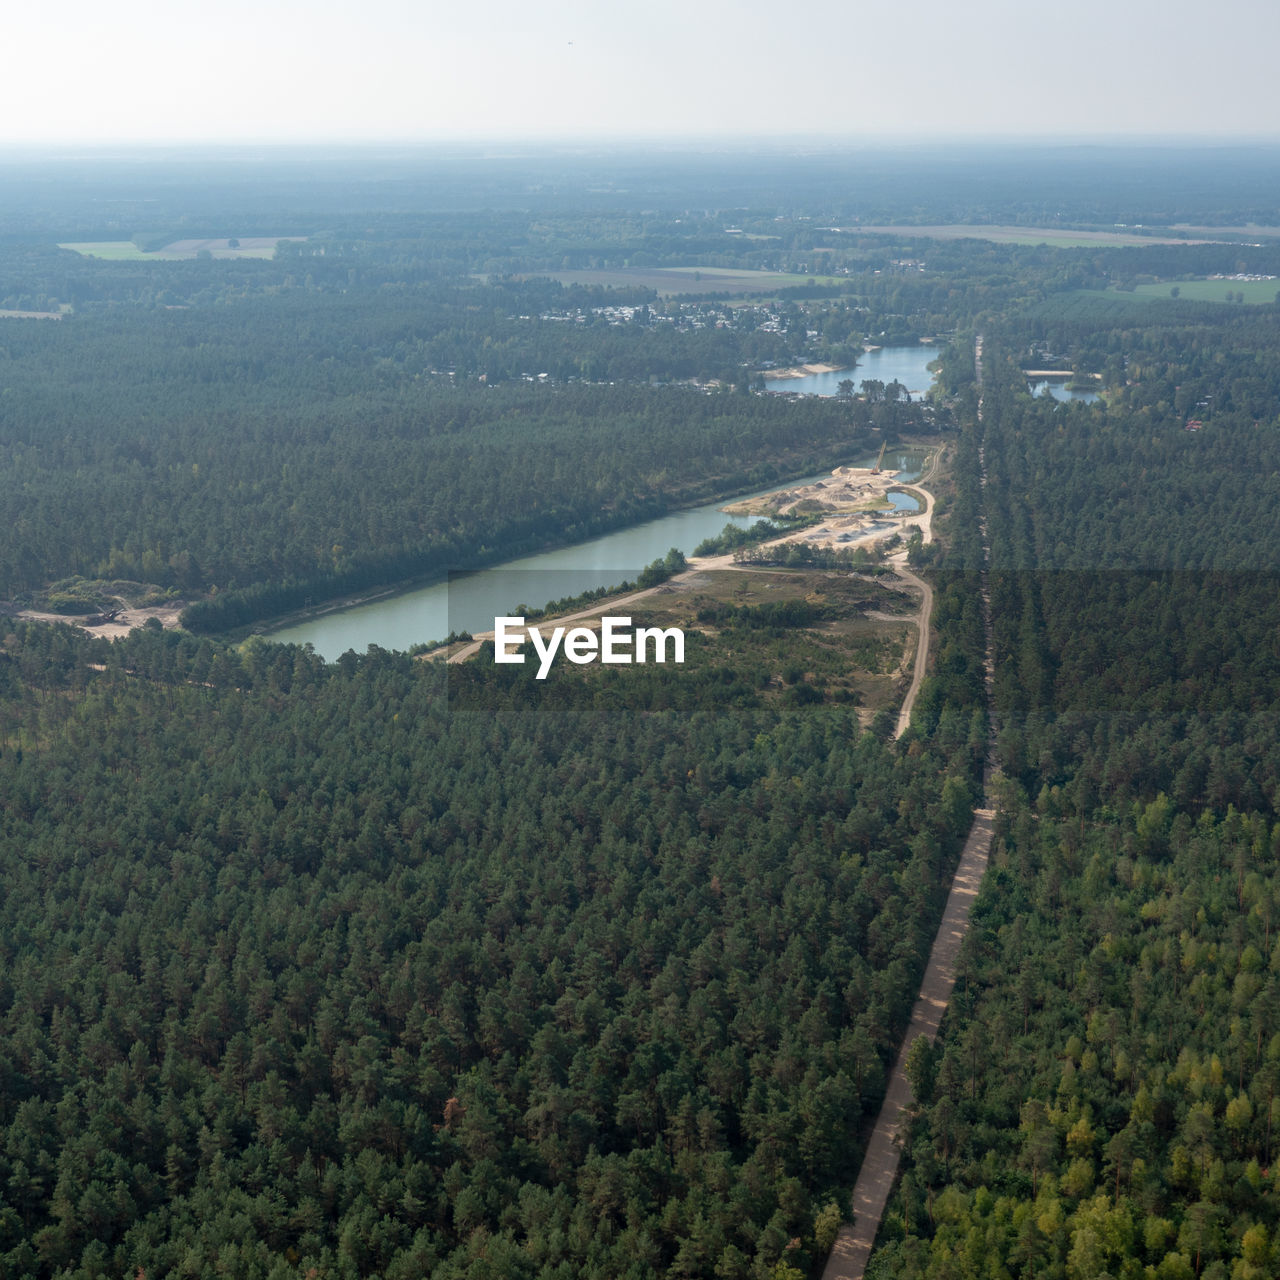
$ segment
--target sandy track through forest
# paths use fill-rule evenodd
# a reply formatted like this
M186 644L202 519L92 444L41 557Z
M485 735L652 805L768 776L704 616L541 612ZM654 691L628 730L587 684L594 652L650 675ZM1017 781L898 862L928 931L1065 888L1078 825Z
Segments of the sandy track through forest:
M906 1059L915 1040L922 1035L934 1042L954 984L958 958L969 924L969 916L987 866L995 811L986 805L994 762L994 726L992 722L983 780L984 804L974 810L974 820L962 853L916 1001L852 1195L852 1222L842 1225L821 1280L862 1280L897 1173L901 1154L898 1139L906 1110L913 1099L905 1068ZM988 703L994 671L991 621L985 573L982 590L986 648L985 664ZM978 418L981 422L982 338L977 337L975 353L976 381L979 389ZM918 654L913 690L917 688L928 654ZM925 648L928 624L921 616L921 650ZM983 523L984 561L989 557ZM931 610L932 594L928 592L925 608ZM898 734L906 726L900 716ZM904 710L909 720L909 708L904 700Z
M906 553L892 560L897 572L920 590L922 597L921 608L917 623L919 635L911 682L901 706L893 737L896 741L906 731L928 665L930 626L933 604L932 586L906 568ZM932 542L932 529L931 522L934 499L932 493L922 486L935 477L943 452L939 449L932 458L929 469L916 486L902 486L923 495L925 505L921 527L924 545Z
M898 1168L900 1153L898 1138L905 1111L913 1098L904 1067L910 1048L921 1034L935 1041L955 980L957 959L968 927L969 914L987 865L994 813L990 808L975 809L975 820L964 847L914 1009L852 1194L853 1222L842 1227L823 1275L823 1280L858 1280L862 1278Z
M921 608L917 623L919 635L911 682L900 709L893 736L894 740L899 739L909 726L911 714L921 686L928 662L929 644L929 631L933 602L933 588L904 567L898 566L897 573L921 590L922 596Z

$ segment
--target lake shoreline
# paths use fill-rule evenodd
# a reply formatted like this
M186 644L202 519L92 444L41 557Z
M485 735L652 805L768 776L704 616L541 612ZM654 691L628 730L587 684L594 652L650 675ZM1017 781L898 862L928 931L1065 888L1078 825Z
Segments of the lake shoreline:
M270 640L276 633L336 614L362 608L368 605L393 599L448 582L451 574L481 573L527 557L567 550L592 543L602 536L634 530L658 520L713 504L727 504L759 490L754 486L739 486L709 499L705 497L671 507L660 515L628 524L575 541L551 541L541 546L470 568L412 577L362 592L327 598L318 604L256 621L218 634L220 639L236 641L258 636ZM795 474L768 482L773 488L783 489L812 472L811 465L797 469ZM854 451L853 456L859 456L867 452L865 445ZM834 461L833 468L850 465L847 461ZM726 511L726 523L731 523L731 513ZM429 643L436 643L444 637L438 637Z
M818 374L827 374L841 372L850 372L857 366L836 366L819 363L791 366L780 369L757 371L768 380L797 379L803 378Z
M697 542L720 533L726 523L750 522L750 518L724 510L733 501L778 492L811 478L829 483L833 472L843 467L874 465L878 440L872 438L806 461L774 460L775 476L762 482L715 487L712 480L703 492L646 519L635 520L572 542L550 539L540 547L505 553L473 568L482 575L507 570L523 573L547 571L574 579L561 587L547 587L547 600L630 579L649 562L675 544L688 554ZM457 609L450 600L445 618L439 614L440 603L410 601L415 594L439 592L450 577L436 572L376 588L325 599L312 608L255 620L237 631L221 633L234 639L256 633L279 643L312 643L329 655L352 648L362 651L370 637L386 649L406 649L427 641L437 641L451 630L474 630L473 603L485 594L485 587L469 587L456 593ZM934 380L926 365L938 357L931 343L869 350L856 367L872 380L899 381L921 395ZM813 364L825 372L802 372L784 385L804 395L808 378L820 384L816 394L838 395L838 381L854 377L852 370ZM338 618L368 607L381 618L368 632ZM662 546L653 545L660 531L652 527L670 521L672 526L662 529ZM497 601L497 613L511 606L512 600ZM618 575L607 584L602 581L615 569ZM535 587L512 587L513 591L537 591ZM525 600L529 606L540 606L544 600ZM547 556L546 563L528 563ZM425 611L438 611L429 619Z

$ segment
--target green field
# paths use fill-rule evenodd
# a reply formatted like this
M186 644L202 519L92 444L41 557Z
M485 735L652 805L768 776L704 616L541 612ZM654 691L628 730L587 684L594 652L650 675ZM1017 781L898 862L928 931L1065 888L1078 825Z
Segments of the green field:
M1109 247L1207 243L1203 240L1142 235L1120 230L1081 230L1054 228L1038 228L1013 225L948 224L944 225L880 225L843 228L847 231L910 238L927 238L939 240L978 239L999 243L1060 247Z
M834 276L773 272L714 267L649 268L638 267L594 270L573 270L550 273L550 277L566 285L577 284L610 287L650 287L662 296L709 293L752 294L772 293L782 289L806 285L839 285L843 280Z
M1098 318L1104 316L1114 321L1124 313L1140 313L1153 306L1174 301L1171 290L1178 288L1177 301L1205 302L1225 305L1230 291L1232 305L1238 305L1236 297L1243 293L1245 303L1256 306L1274 304L1280 291L1280 280L1245 282L1200 279L1191 281L1169 281L1140 285L1132 289L1076 289L1053 294L1032 308L1032 313Z
M131 241L89 242L61 242L58 247L71 250L85 256L108 260L135 261L169 261L192 260L204 253L215 259L273 258L279 239L304 239L304 236L244 238L232 246L227 239L179 240L153 251L144 251Z
M153 254L145 254L131 241L113 241L109 242L83 242L61 243L57 247L73 251L87 257L93 257L108 260L124 260L139 261L158 256Z
M1228 292L1234 302L1241 293L1247 305L1269 305L1275 303L1280 292L1280 280L1238 281L1219 279L1200 279L1194 280L1138 285L1134 292L1139 296L1170 297L1172 288L1178 289L1180 298L1196 301L1226 302Z
M1280 226L1251 224L1228 226L1216 226L1180 223L1175 223L1170 229L1175 231L1212 236L1228 235L1234 237L1247 237L1252 239L1280 237Z

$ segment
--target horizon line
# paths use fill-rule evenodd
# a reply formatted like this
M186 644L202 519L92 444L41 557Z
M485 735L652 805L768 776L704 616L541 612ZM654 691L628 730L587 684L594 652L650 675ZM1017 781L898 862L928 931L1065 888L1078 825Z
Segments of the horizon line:
M908 131L867 134L807 132L759 133L652 134L630 133L515 135L487 134L461 135L264 136L218 137L204 136L0 138L0 155L15 153L199 148L205 151L231 151L251 148L308 150L465 149L515 149L522 153L539 150L616 148L688 151L709 148L734 150L801 146L879 150L892 147L943 148L950 146L1088 146L1104 148L1142 146L1280 146L1280 133L1170 132L1123 132L1094 133L1075 131L1023 133Z

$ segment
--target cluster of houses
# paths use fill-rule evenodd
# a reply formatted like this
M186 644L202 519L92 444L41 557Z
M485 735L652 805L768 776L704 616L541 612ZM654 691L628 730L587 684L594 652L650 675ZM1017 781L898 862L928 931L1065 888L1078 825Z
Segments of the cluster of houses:
M732 307L704 302L667 302L660 311L647 304L629 305L611 305L562 311L545 311L535 318L542 322L584 324L598 317L614 327L632 324L655 325L669 325L678 331L691 331L709 328L780 333L790 331L788 320L777 310L765 305L740 305ZM516 319L526 322L534 319L533 315L518 315Z

